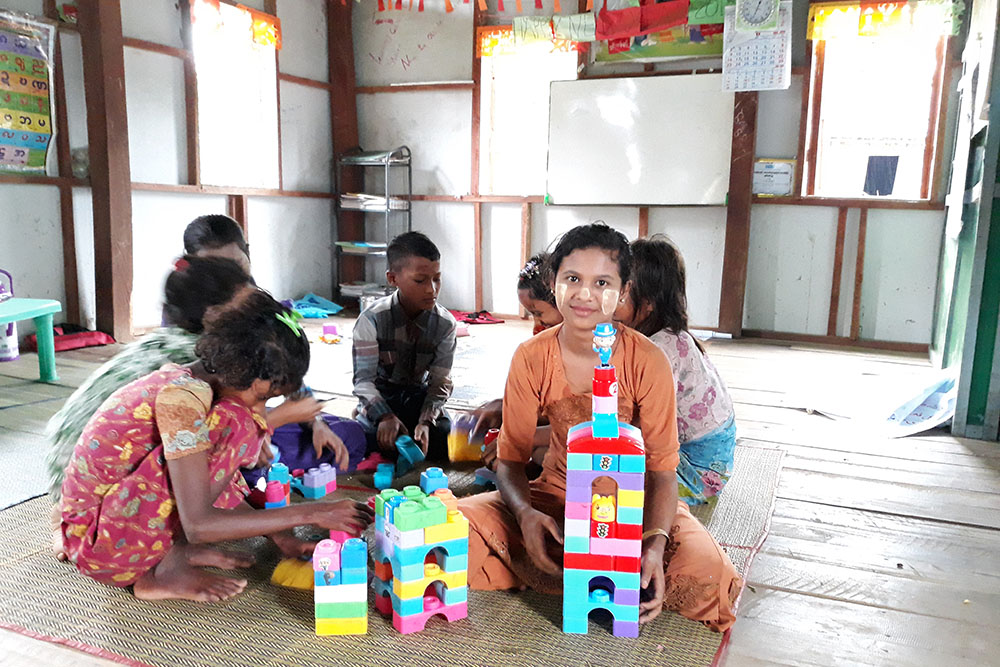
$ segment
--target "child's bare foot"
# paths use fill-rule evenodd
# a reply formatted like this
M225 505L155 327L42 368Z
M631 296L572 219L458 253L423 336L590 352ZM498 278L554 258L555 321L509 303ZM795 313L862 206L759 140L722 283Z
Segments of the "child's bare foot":
M231 598L243 591L247 584L246 579L234 579L212 574L191 566L187 561L186 549L189 545L175 544L161 562L135 582L133 589L137 599L146 600L182 599L204 602L217 602Z
M51 548L54 556L60 561L64 561L68 560L68 554L65 552L61 524L61 512L58 504L53 506L50 514L51 536Z
M197 567L214 567L227 570L253 567L256 560L252 554L243 552L226 552L209 546L186 544L183 549L188 564Z

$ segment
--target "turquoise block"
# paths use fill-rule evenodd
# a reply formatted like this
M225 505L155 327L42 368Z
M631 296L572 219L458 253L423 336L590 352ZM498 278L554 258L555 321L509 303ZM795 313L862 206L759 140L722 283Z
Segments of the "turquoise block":
M407 616L419 614L424 611L424 599L422 595L404 600L400 599L390 588L389 593L391 598L393 610L401 616Z
M468 598L468 587L465 586L444 590L443 601L445 605L449 605L467 602Z
M619 438L618 418L616 414L594 414L593 427L593 438Z
M643 521L643 508L635 507L621 507L620 505L617 509L617 521L622 524L637 525L642 525Z
M385 529L385 520L383 516L376 514L375 519L375 533L383 533Z
M368 558L368 551L366 542L362 539L358 538L351 538L344 543L341 552L341 568L367 568Z
M619 458L619 471L625 473L644 473L646 469L645 464L645 457L641 455L621 455Z
M449 555L442 559L444 563L439 563L442 569L446 573L452 573L468 569L468 555Z
M338 569L337 571L328 571L330 572L318 571L314 572L314 585L318 586L341 585L341 573Z
M563 632L570 634L587 634L589 623L587 616L567 616L564 611L563 628Z
M570 595L576 592L584 592L583 601L588 600L590 583L595 577L604 577L612 581L617 589L630 589L635 590L640 587L640 573L631 573L595 570L583 570L565 569L564 574L564 595Z
M433 548L441 548L450 556L468 555L468 538L459 538L459 539L444 541L431 544L420 545L408 548L395 547L392 560L394 564L397 562L402 565L407 565L415 563L423 563L428 552Z
M618 472L618 455L610 455L596 454L593 455L592 468L593 471Z
M371 585L376 597L389 594L392 590L392 582L382 580L376 577L372 577Z
M424 566L423 562L414 563L406 565L402 565L390 560L395 578L405 583L410 581L422 579L424 576Z
M368 580L367 573L367 567L363 568L342 568L341 573L341 580L343 584L367 584Z
M591 470L592 455L580 453L569 453L567 456L567 470Z
M589 537L574 537L570 536L564 538L564 551L568 553L590 553L590 541Z

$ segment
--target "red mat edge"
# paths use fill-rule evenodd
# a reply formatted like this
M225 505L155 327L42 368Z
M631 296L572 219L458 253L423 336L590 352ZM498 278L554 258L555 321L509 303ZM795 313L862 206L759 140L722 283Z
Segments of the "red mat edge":
M8 630L30 638L50 643L62 645L97 657L133 667L155 667L147 663L140 662L113 652L81 642L77 640L40 633L18 625L4 622L0 622L0 629Z

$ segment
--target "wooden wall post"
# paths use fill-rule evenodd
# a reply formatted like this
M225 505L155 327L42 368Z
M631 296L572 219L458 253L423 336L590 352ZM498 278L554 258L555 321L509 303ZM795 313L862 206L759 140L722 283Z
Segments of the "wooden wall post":
M120 0L82 0L78 3L80 33L82 41L88 129L91 185L92 189L96 287L96 308L97 328L110 334L120 341L131 339L131 322L130 301L133 282L131 184L125 92L123 42Z
M719 315L719 329L736 337L741 336L747 273L752 195L752 174L755 155L756 121L758 98L757 92L736 92L735 97L730 176L728 196L725 243Z

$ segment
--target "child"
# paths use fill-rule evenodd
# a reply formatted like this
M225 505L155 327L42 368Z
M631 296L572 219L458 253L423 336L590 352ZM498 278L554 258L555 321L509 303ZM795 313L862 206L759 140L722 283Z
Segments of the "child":
M680 462L677 471L680 498L690 505L702 504L714 500L732 474L734 451L736 441L733 404L725 384L697 341L688 332L684 261L678 250L666 238L646 239L632 242L633 269L631 287L615 315L617 320L649 337L668 357L676 384L678 437L680 442Z
M551 271L548 266L548 253L541 253L532 257L524 266L518 274L518 298L520 303L532 317L534 324L533 335L561 322L563 318L556 307L555 300L552 290Z
M206 309L229 301L236 291L249 283L250 277L232 260L214 257L197 257L189 255L177 261L165 284L165 317L171 324L153 331L140 340L130 344L92 374L66 401L62 407L48 422L45 437L50 446L46 458L49 476L49 496L57 503L66 467L84 427L105 400L118 389L158 369L166 363L188 364L196 360L194 349Z
M183 237L185 254L203 257L208 256L223 257L237 262L246 273L250 274L249 248L239 224L229 216L217 214L196 217L186 228Z
M243 500L248 490L237 468L256 460L267 428L261 416L266 399L299 388L309 363L309 346L304 333L291 313L259 289L245 288L230 305L208 319L206 330L195 346L199 361L186 366L169 364L115 392L88 423L74 452L62 487L61 526L65 549L81 573L112 586L133 586L135 597L148 600L174 598L204 601L221 601L241 592L247 582L216 575L199 568L211 566L226 569L251 566L253 558L212 550L207 543L270 534L286 555L300 556L312 548L285 532L302 523L359 534L373 518L370 508L348 500L332 503L309 503L268 511L254 511Z
M564 235L551 255L556 303L565 321L521 344L513 357L505 391L497 470L499 491L460 499L459 507L470 521L469 587L480 589L504 589L525 585L547 593L561 593L561 521L565 510L566 484L566 438L569 427L591 419L591 386L596 357L592 349L595 325L609 320L628 289L630 253L626 237L601 223L574 228ZM653 343L633 330L620 327L611 359L618 376L619 419L639 425L645 441L647 465L640 582L644 590L639 619L642 624L655 618L665 607L722 632L734 622L732 606L742 583L729 559L677 496L676 468L678 456L674 386L667 358ZM539 414L549 417L552 435L540 478L529 483L525 473Z
M449 311L436 303L441 284L440 254L436 246L421 232L408 232L394 238L387 248L388 269L386 273L388 284L397 288L393 294L378 300L360 314L353 331L354 393L359 399L358 418L368 437L370 451L376 447L387 457L396 458L395 441L400 434L411 434L428 458L439 461L447 456L447 438L450 431L450 420L443 407L452 392L451 370L456 344L456 321Z

